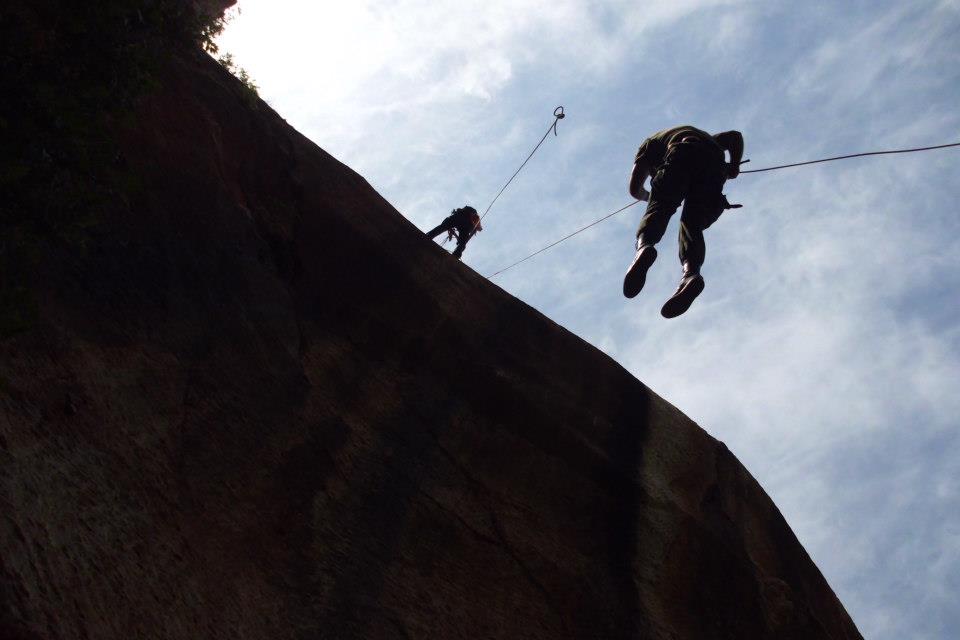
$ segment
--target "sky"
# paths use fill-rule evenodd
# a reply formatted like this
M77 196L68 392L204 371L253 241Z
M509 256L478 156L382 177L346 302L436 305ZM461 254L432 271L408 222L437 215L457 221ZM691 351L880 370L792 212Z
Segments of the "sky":
M255 78L262 97L297 129L362 175L419 229L430 229L454 208L469 203L482 212L551 124L556 105L568 115L497 202L463 255L465 264L486 276L632 201L626 190L634 153L647 134L678 124L744 132L749 169L857 152L960 142L960 0L805 2L770 0L355 0L333 3L286 0L242 0L219 45ZM635 206L493 279L496 284L595 345L729 446L770 494L867 639L953 640L960 637L960 176L960 148L860 159L741 176L725 185L728 198L745 206L728 212L707 232L706 290L686 314L671 321L658 315L681 275L676 252L677 219L672 220L642 294L629 301L620 292L643 207Z

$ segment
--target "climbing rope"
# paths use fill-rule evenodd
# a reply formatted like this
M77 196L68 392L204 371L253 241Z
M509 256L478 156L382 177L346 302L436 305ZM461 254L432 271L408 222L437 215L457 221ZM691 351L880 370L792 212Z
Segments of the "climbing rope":
M566 240L607 219L641 202L637 200L595 221L590 223L570 234L546 246L516 262L488 276L488 278L492 278L499 274L512 268Z
M845 159L868 156L907 153L940 149L960 146L960 142L917 148L866 152L802 162L775 166L758 169L741 171L739 174L756 173ZM490 279L561 243L631 207L641 202L635 201L590 223L568 235L497 271L486 277Z
M563 106L557 106L553 112L554 120L541 139L520 166L499 191L488 206L475 225L472 231L474 232L500 196L516 177L536 152L546 139L552 130L556 137L558 121L565 117Z
M839 160L859 157L881 155L908 153L946 148L960 146L960 142L941 145L908 149L903 149L880 151L858 153L815 160L789 164L763 168L759 169L741 171L740 174L752 173L756 173L781 169Z

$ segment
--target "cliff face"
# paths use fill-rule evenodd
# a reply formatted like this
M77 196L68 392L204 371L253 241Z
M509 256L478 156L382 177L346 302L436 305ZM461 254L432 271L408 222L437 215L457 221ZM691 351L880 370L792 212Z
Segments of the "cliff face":
M860 634L769 498L729 451L603 354L446 255L392 208L362 178L298 134L262 103L252 108L243 88L213 61L199 54L177 56L167 69L162 91L145 102L123 140L124 160L139 183L129 203L101 221L84 253L49 257L37 274L40 314L33 330L0 343L0 637L32 639L227 638L723 638L854 639Z

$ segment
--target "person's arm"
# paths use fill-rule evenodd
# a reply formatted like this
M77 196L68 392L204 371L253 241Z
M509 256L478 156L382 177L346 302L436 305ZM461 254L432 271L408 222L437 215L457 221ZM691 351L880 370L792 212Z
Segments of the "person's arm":
M736 178L739 174L741 162L744 150L744 142L742 134L738 131L728 131L716 135L714 138L720 146L730 153L731 160L727 167L728 178Z
M631 196L638 200L648 200L649 194L643 186L651 170L644 159L638 157L634 164L630 179L628 190Z

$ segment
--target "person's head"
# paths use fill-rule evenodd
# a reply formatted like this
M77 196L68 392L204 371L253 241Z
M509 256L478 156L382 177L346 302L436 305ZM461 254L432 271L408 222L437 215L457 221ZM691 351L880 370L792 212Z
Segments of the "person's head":
M480 217L476 209L468 205L466 205L459 210L466 212L470 217L472 224L475 225L475 230L478 231L482 230L482 227L480 227Z
M471 220L475 222L479 220L479 216L475 208L468 205L463 206L463 207L456 209L452 212L456 214L465 213L469 216Z

